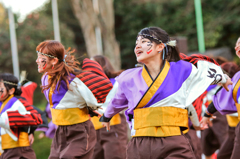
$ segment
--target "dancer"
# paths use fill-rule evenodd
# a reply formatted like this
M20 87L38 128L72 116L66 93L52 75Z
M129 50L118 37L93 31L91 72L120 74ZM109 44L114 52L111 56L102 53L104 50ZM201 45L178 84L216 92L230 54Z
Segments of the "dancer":
M99 122L99 118L94 116L91 120L96 130L97 138L97 142L94 150L94 154L93 158L96 159L109 159L113 158L118 159L125 159L126 157L126 149L128 138L127 132L128 130L127 126L126 119L123 113L122 112L117 114L111 119L110 125L111 131L106 131L101 122ZM111 91L116 91L117 89L117 83L115 83L115 79L114 78L119 75L122 71L114 71L113 67L107 57L100 55L96 55L90 59L94 60L99 63L102 67L105 73L112 83L113 85L113 90ZM104 113L103 110L98 110L103 113Z
M207 126L208 124L212 125L211 124L210 118L214 118L212 116L214 115L211 115L217 111L218 111L223 115L235 113L239 111L239 105L240 101L238 100L240 99L239 97L240 75L240 71L239 71L232 77L233 85L229 86L228 87L230 91L228 92L227 92L223 89L222 89L215 94L212 102L207 109L201 122L201 123L203 126ZM240 127L239 122L236 127L235 133L236 137L235 135L234 147L231 155L231 159L239 158L239 151L238 153L240 142L240 134L239 136ZM236 48L235 46L236 54L240 59L240 38L239 38L236 43ZM238 115L238 119L240 119L239 117Z
M215 152L217 150L220 148L227 135L227 121L226 116L222 115L218 112L215 112L214 115L217 118L212 120L212 126L205 130L201 131L201 142L203 153L204 154L206 159L212 159L212 156ZM207 90L207 100L209 104L210 104L214 95L220 87L219 85L211 85ZM203 109L206 110L206 109L207 108Z
M38 72L43 73L42 80L42 89L46 98L50 105L52 116L52 122L58 126L54 137L52 143L49 159L62 158L75 158L88 159L92 157L94 151L94 147L96 143L96 133L88 113L95 114L93 110L98 108L105 102L108 92L112 89L112 85L110 81L106 76L98 63L88 59L83 60L83 66L87 65L90 71L81 71L78 67L78 63L68 50L65 50L64 46L59 41L49 40L39 44L36 49L38 56L36 61L38 65Z
M229 78L227 81L220 67L205 60L199 61L195 61L196 66L184 61L180 60L179 53L177 50L175 41L171 41L166 31L156 27L149 27L141 30L138 34L134 51L138 62L144 63L144 67L140 67L124 71L116 80L119 86L116 94L109 104L104 114L100 119L108 130L110 128L109 122L114 115L126 108L128 108L125 113L126 117L131 129L132 140L128 143L127 154L127 158L132 159L165 158L195 158L188 140L182 132L188 128L188 112L186 108L199 96L204 92L211 83L222 83L226 89L231 80Z
M46 130L48 127L48 121L46 115L46 113L33 105L33 102L34 92L37 87L37 84L35 82L29 81L26 79L26 75L27 75L26 71L22 71L20 75L19 84L20 86L21 84L21 90L22 92L21 97L25 98L29 105L31 105L41 116L42 120L42 124L35 126L31 126L32 133L30 134L29 135L29 140L31 145L33 144L34 140L34 134L33 136L34 131L39 131Z
M22 93L18 83L18 79L11 74L7 73L2 73L0 76L0 104L1 108L0 110L1 116L0 120L1 142L2 148L4 151L0 158L2 159L18 157L19 158L35 159L36 156L30 145L29 138L29 134L33 133L33 129L30 128L37 125L42 124L42 120L40 114L30 105L28 103L24 98L20 97L21 93Z
M227 119L228 125L227 135L220 148L217 154L217 158L220 159L230 159L232 152L234 144L235 133L235 129L238 123L239 123L238 114L239 113L232 113L234 114L230 114L226 115ZM221 66L224 71L228 73L229 77L232 78L236 72L240 71L240 70L239 66L236 63L232 62L227 62L221 65Z

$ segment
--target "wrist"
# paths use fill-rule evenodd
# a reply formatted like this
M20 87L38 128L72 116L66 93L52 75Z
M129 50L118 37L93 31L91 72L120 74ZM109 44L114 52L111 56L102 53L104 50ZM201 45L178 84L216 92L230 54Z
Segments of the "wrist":
M99 120L101 122L110 122L111 118L108 118L104 116L104 113Z
M204 117L208 117L208 118L213 116L213 114L209 113L208 110L205 110L204 115Z

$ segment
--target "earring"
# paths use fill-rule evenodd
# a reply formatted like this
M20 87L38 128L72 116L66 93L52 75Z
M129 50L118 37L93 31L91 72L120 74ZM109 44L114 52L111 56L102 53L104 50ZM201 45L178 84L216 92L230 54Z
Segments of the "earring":
M160 53L161 53L161 51L157 52Z
M54 69L54 65L53 63L52 69Z

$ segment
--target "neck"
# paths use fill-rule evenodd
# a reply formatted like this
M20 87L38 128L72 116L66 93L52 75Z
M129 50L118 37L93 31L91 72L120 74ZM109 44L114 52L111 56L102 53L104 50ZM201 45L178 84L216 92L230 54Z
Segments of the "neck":
M145 64L148 70L148 71L152 78L154 80L157 76L161 70L163 66L164 62L161 58L160 61L157 62L153 61L149 62Z

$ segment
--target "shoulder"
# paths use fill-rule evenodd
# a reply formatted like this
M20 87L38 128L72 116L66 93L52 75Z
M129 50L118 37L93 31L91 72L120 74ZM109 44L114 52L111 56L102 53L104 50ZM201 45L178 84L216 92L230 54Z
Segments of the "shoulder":
M133 76L131 75L138 74L140 71L141 73L143 68L141 67L137 67L139 68L134 68L128 69L124 71L118 76L119 78L129 76Z
M42 74L41 80L42 86L44 86L48 85L48 76L46 72L43 76Z
M18 101L25 106L26 106L30 105L28 101L27 102L26 98L20 96L16 96L12 98L16 98L12 100Z
M239 80L240 78L240 71L239 71L236 73L235 74L232 79L235 80Z
M181 71L184 75L186 72L190 72L192 71L192 67L195 66L190 63L182 60L180 60L176 62L170 62L170 71L172 72L176 72L176 74L179 74Z
M184 68L188 68L192 67L192 64L189 62L181 60L180 60L176 62L170 62L170 66L173 67L181 67L181 69Z
M117 82L121 84L121 83L131 81L132 78L137 77L137 75L138 75L142 73L142 69L144 68L141 67L137 67L139 68L126 69L128 70L123 71L120 75L115 78Z

